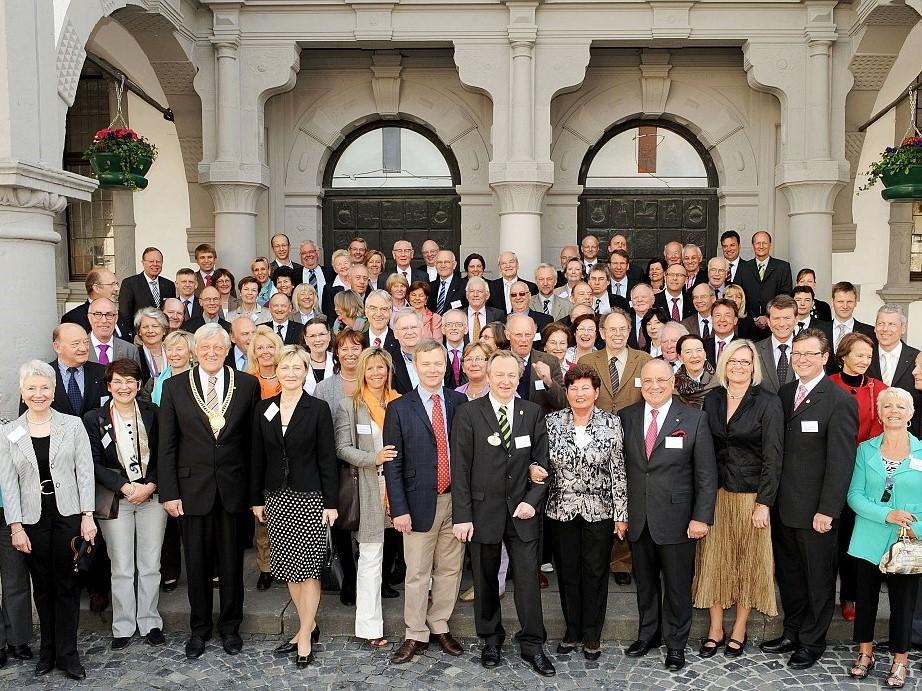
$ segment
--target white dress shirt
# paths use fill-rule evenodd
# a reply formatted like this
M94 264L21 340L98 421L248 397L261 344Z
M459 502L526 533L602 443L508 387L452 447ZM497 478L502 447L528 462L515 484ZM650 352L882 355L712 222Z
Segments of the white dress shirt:
M657 408L659 412L657 418L657 434L661 430L669 411L672 402L670 397L661 407ZM646 433L652 421L652 416L651 412L652 408L649 403L645 403L644 408L644 415L642 433L646 438Z
M811 318L809 314L804 317L798 319L795 328L795 335L799 333L803 330L810 328Z
M100 341L91 330L90 338L93 348L97 355L97 362L99 361L100 351L100 345L104 345L107 346L107 355L110 363L116 359L114 345L114 336L107 342Z
M776 369L780 356L780 352L778 347L782 342L778 341L773 334L771 337L773 359ZM791 351L793 339L793 333L784 343L788 346L785 353L790 368L791 358Z
M899 341L893 349L889 352L885 351L883 347L879 347L879 365L884 382L889 386L891 386L894 373L899 361L902 349L902 341ZM887 376L883 376L885 371ZM884 365L886 359L887 365Z
M507 418L510 428L510 436L512 432L513 422L514 406L515 396L511 401L505 404L507 411ZM488 396L495 415L499 422L499 409L502 404L499 400L495 398L491 391Z
M665 300L667 313L672 316L673 299L677 300L676 304L679 316L679 321L683 320L684 298L684 292L680 292L679 296L673 296L666 290L663 294Z
M400 354L404 359L407 371L413 388L416 388L419 384L419 377L412 359L414 354L405 352L401 349Z
M847 321L843 322L839 321L835 315L833 317L832 329L833 343L834 341L833 350L834 352L836 350L840 339L840 331L842 336L854 332L855 319L851 316ZM840 328L844 326L845 327L844 332Z
M468 336L473 342L474 334L473 330L474 322L474 315L479 314L481 330L487 325L486 312L486 307L484 306L477 310L468 307L467 312Z
M369 327L369 346L374 348L376 338L380 338L380 345L378 346L383 348L387 338L389 331L387 327L379 334L374 333Z
M627 299L628 297L628 290L627 292L628 280L626 276L619 280L611 279L610 282L610 286L611 294L616 296L619 295Z
M611 306L609 303L608 293L606 292L600 295L593 295L591 306L594 312L595 312L599 315L605 315L611 312ZM596 306L598 302L598 308Z
M224 368L223 367L215 374L216 380L215 389L217 396L219 407L223 401L224 383ZM207 404L207 399L209 383L208 384L209 374L203 368L199 367L198 370L199 378L203 395L202 398Z
M426 270L427 275L430 282L435 280L438 276L437 270L435 266L431 266L427 265Z
M289 320L284 320L286 321L280 323L273 320L271 326L272 330L284 341L287 334L287 329L289 324ZM281 333L279 333L278 326L281 326Z
M798 390L801 385L805 386L808 396L816 386L821 381L825 378L825 372L821 372L818 376L813 379L809 381L805 381L798 379ZM796 398L796 392L795 395Z

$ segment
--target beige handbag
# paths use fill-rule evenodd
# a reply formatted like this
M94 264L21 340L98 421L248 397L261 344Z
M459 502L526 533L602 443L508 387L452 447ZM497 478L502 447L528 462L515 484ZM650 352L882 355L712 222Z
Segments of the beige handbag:
M885 574L910 575L922 574L922 540L909 537L907 528L903 526L900 530L899 536L897 540L882 557L879 566L880 571Z

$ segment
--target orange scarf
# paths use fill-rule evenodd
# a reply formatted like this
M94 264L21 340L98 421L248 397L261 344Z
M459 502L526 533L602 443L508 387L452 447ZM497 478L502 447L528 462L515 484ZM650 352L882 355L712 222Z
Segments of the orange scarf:
M386 408L389 403L401 396L395 390L387 388L384 394L384 405L373 395L369 389L363 390L362 400L366 407L371 418L383 432ZM389 499L385 488L383 499L384 507L386 516L390 516L390 508Z

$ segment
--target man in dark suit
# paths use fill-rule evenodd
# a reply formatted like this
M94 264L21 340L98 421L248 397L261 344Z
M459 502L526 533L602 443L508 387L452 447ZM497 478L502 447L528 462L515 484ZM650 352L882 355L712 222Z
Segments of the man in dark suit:
M231 325L222 317L222 313L220 299L220 295L216 287L210 286L203 289L199 294L198 301L201 306L201 313L196 317L191 318L185 322L183 326L184 330L194 334L197 329L207 323L217 323L230 334Z
M680 321L695 314L695 309L690 295L685 289L687 273L683 265L679 263L670 265L665 272L665 290L655 295L654 306L664 309L673 321Z
M415 388L419 382L416 370L413 366L413 354L421 338L422 330L422 318L413 308L407 307L397 311L393 320L393 327L398 345L396 350L391 351L394 369L393 374L393 388L402 395L407 394Z
M643 350L646 346L646 339L641 328L641 324L644 317L655 304L655 293L648 283L636 283L632 289L631 294L630 327L630 331L628 339L628 346L634 349Z
M79 325L67 323L57 326L53 333L53 348L58 358L49 363L56 372L56 383L52 408L60 413L81 417L87 412L101 406L110 398L104 379L104 366L88 361L90 344L88 334ZM26 410L25 403L20 404L20 414Z
M816 328L821 330L825 333L831 333L831 322L820 320L813 316L815 301L814 292L811 287L798 285L793 288L792 295L797 306L795 318L795 335L801 331L811 328ZM831 353L831 357L834 357L834 353Z
M460 585L464 546L452 534L451 456L449 442L456 409L467 401L466 396L443 386L446 367L445 349L435 341L427 340L415 347L413 364L419 381L417 388L388 405L383 432L383 443L394 447L397 455L383 466L394 529L402 533L406 567L404 612L406 631L404 640L391 657L391 662L397 664L410 661L415 654L427 648L431 636L443 651L453 656L460 656L464 650L449 631L448 621L453 611Z
M163 265L163 256L159 249L152 247L148 247L143 251L141 260L143 269L141 273L127 278L122 282L119 292L119 310L131 320L137 310L147 306L161 308L165 299L176 297L176 287L173 282L161 276Z
M335 273L331 267L319 264L320 255L316 243L310 240L304 240L299 247L299 256L303 265L300 272L296 274L295 279L296 285L307 283L316 289L318 296L318 304L322 306L324 297L325 287L333 283L335 279Z
M501 277L489 281L490 291L488 305L501 310L508 314L511 310L508 293L512 285L518 281L523 281L528 287L532 296L538 293L537 285L518 276L519 262L515 253L506 251L499 254L498 267Z
M713 333L713 324L711 320L711 309L716 299L716 295L713 289L707 284L699 284L694 287L691 292L692 303L696 313L682 320L681 324L691 333L699 336L704 339L711 337Z
M814 302L811 316L820 321L832 322L832 312L829 303L815 297L815 293L817 289L815 273L814 269L806 267L800 269L797 273L795 287L800 286L809 286L814 292Z
M757 326L762 329L768 329L767 307L771 299L780 294L790 294L793 288L791 267L788 262L771 256L773 244L771 235L765 231L758 231L752 237L752 245L755 256L752 260L741 262L737 273L734 277L734 282L741 285L746 295L747 312L754 320Z
M855 460L858 419L856 399L826 378L824 370L830 347L823 333L816 329L808 329L794 337L791 360L797 379L782 386L779 391L785 415L785 436L781 478L775 505L778 519L772 521L776 573L784 614L783 636L762 643L761 650L771 653L792 653L787 665L793 669L808 669L822 656L835 605L838 540L838 519L845 502Z
M771 331L771 337L756 342L756 351L760 359L762 374L761 387L775 394L784 384L791 382L795 377L791 361L791 355L793 347L793 334L796 323L796 304L791 296L779 295L771 300L767 309L769 327Z
M487 306L491 288L490 283L481 277L473 277L466 280L465 293L468 305L466 310L469 342L474 342L479 340L481 328L494 321L504 322L506 317L506 311Z
M250 317L245 315L237 317L231 324L230 336L233 346L229 351L224 365L239 371L245 371L248 364L247 357L247 353L250 342L255 332L256 326Z
M852 316L857 305L857 290L852 283L844 281L833 284L831 293L832 297L833 317L832 322L827 325L820 325L830 344L830 357L827 366L827 374L835 374L840 368L834 356L839 342L846 334L854 332L866 335L875 343L877 342L874 326L859 321Z
M608 291L610 296L610 302L614 307L618 299L618 306L626 310L630 308L629 301L630 291L639 280L631 278L629 258L627 252L621 249L613 249L610 254L608 263L609 283Z
M600 316L609 313L615 307L626 311L630 309L629 301L624 296L616 296L612 293L611 284L608 271L604 265L598 264L589 271L588 284L591 290L590 306L596 315Z
M199 295L204 287L213 286L213 273L216 268L217 256L217 252L214 246L208 243L202 243L197 246L194 251L194 260L199 265L199 270L195 275L197 284L195 294Z
M564 408L567 404L559 362L552 356L533 349L534 339L536 333L534 320L524 315L515 314L509 316L506 323L507 337L510 342L510 351L524 363L523 372L517 386L517 392L521 398L532 401L540 406L543 412L547 414Z
M302 274L303 266L290 258L290 241L287 235L283 233L276 233L270 240L271 248L275 257L270 264L270 269L273 271L281 266L285 266L291 268L295 277L300 278Z
M62 315L61 323L76 323L89 333L92 329L88 315L90 303L99 298L107 298L115 302L119 291L119 283L114 273L105 268L94 268L86 275L85 284L88 300ZM133 321L134 314L128 315L119 309L113 332L115 336L130 343L134 336Z
M398 240L393 244L392 254L395 264L395 269L392 273L397 273L403 276L411 284L417 281L429 282L430 280L426 270L410 266L414 255L414 249L409 240Z
M871 364L866 372L868 376L881 380L889 386L901 388L912 394L916 412L922 409L922 393L915 388L913 372L920 351L908 345L902 339L906 336L907 324L906 317L901 306L894 304L884 304L878 311L874 325L876 343ZM919 416L915 416L909 430L914 435L919 436Z
M621 233L615 233L609 240L608 246L609 260L609 266L612 254L617 250L623 251L627 255L629 263L627 271L627 276L631 285L642 282L646 282L649 280L646 274L645 266L637 262L630 261L630 254L627 239L625 235Z
M159 425L158 493L165 510L175 518L179 518L186 560L191 634L184 651L188 659L200 658L212 633L213 576L216 564L220 583L220 609L217 626L226 654L238 654L242 648L239 627L243 614L243 555L237 535L244 515L250 511L249 472L252 416L260 391L256 378L223 366L231 345L227 333L217 325L208 324L196 334L195 353L198 365L182 375L165 381L160 404Z
M463 363L464 350L469 341L467 334L467 320L464 310L450 310L442 317L442 332L444 336L448 362L444 377L444 386L455 389L467 382L467 378L464 372Z
M201 315L202 309L197 297L197 285L196 272L189 268L180 268L176 274L176 282L177 298L182 302L184 315L183 320L184 322Z
M697 285L708 282L708 275L707 270L702 267L703 255L701 248L697 245L691 243L684 245L682 253L682 264L686 271L687 275L685 285L686 292L690 293L693 288Z
M457 263L454 253L449 250L440 250L437 255L435 264L437 272L437 278L429 283L430 289L427 306L429 310L443 316L448 309L464 309L468 303L465 294L465 281L456 273Z
M291 301L284 293L276 293L270 299L268 305L269 310L272 315L272 321L261 324L269 327L280 337L285 345L303 345L302 339L303 325L291 319Z
M622 539L626 534L631 545L639 615L638 639L624 653L632 657L644 656L665 639L667 650L665 667L675 672L685 665L684 650L691 626L692 594L696 541L706 535L713 522L718 480L715 454L706 415L673 397L675 382L671 366L663 360L652 359L641 369L641 394L644 400L620 411L624 434L624 456L628 486L628 523L616 522L616 531Z
M514 599L521 630L517 636L521 655L541 676L552 676L556 671L542 648L546 638L538 579L541 516L548 486L529 481L529 466L535 464L548 470L548 439L543 413L539 406L515 396L517 384L522 377L522 362L509 351L497 351L491 357L487 367L490 394L460 406L455 416L451 441L451 472L454 534L461 541L470 543L475 595L474 610L477 635L484 641L480 660L485 668L494 668L500 663L500 651L505 637L500 608L498 577L502 543L506 546L514 580Z
M600 242L596 235L589 233L582 238L580 245L580 249L582 256L583 271L584 276L588 277L593 268L599 265L599 258Z
M710 322L712 326L711 336L703 339L706 356L709 363L714 367L722 354L725 347L736 338L736 327L738 319L738 313L736 303L728 299L716 300L712 306ZM696 285L696 289L701 287Z
M516 314L529 317L533 320L536 326L536 334L539 335L545 326L552 323L552 316L530 309L530 302L532 297L528 287L524 282L518 281L511 286L509 294L512 310L504 320L508 323L508 318ZM540 350L543 346L543 341L539 338L535 342L534 347Z

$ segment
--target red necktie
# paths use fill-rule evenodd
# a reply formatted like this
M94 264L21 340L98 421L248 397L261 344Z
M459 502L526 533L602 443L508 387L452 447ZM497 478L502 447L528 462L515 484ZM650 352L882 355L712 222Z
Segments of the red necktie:
M671 314L672 320L677 322L681 321L681 317L680 317L677 305L678 298L671 298L672 302L672 310Z
M380 337L376 337L374 343L374 347L378 348L381 347L381 341Z
M212 276L213 275L209 274L205 276L205 285L206 287L210 287L212 283Z
M432 424L437 450L437 493L442 494L451 484L448 445L440 397L434 393L431 397L432 405Z
M645 439L645 448L647 459L649 460L656 442L658 434L657 419L659 411L656 409L651 409L651 422L647 429Z
M452 359L451 363L454 376L454 380L456 384L460 386L460 360L457 349L452 349Z

